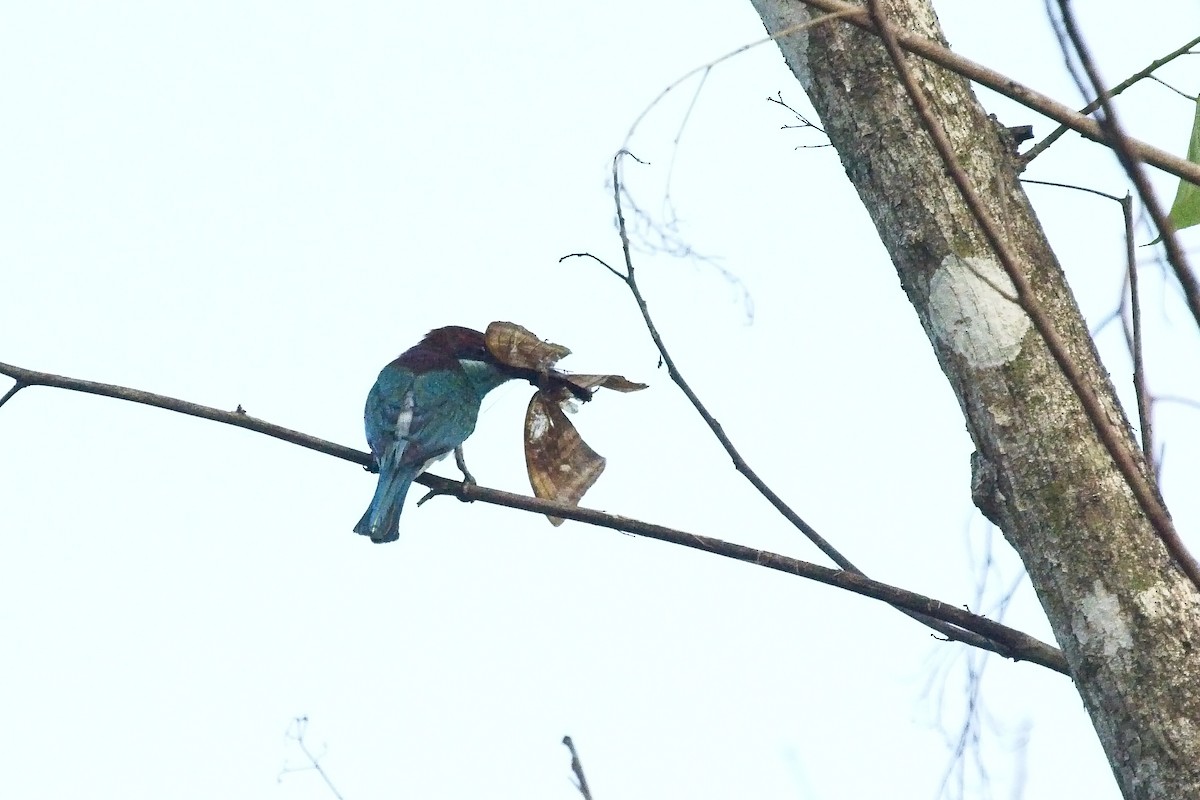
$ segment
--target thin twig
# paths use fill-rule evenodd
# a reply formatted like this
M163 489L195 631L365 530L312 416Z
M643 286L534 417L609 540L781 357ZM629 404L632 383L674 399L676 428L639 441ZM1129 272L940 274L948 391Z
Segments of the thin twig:
M454 496L465 502L478 501L544 515L560 517L695 549L784 572L840 588L944 621L978 636L979 646L1016 660L1029 661L1067 675L1067 666L1061 651L1026 634L950 605L915 593L845 572L699 535L589 509L570 506L451 480L425 472L415 480L440 495ZM159 407L247 429L364 466L372 465L372 455L234 412L230 412L123 387L43 373L0 363L0 373L37 385L80 391Z
M1067 189L1089 193L1120 203L1124 200L1122 197L1088 187L1072 184L1050 181L1025 178L1019 178L1021 184L1030 184L1054 187Z
M1195 103L1197 101L1197 97L1188 94L1162 79L1152 75L1148 77L1150 80L1159 84L1183 98Z
M308 716L304 716L295 718L286 735L295 741L302 752L310 763L310 766L298 769L285 767L280 773L279 777L280 781L283 775L290 772L312 769L318 773L334 796L339 800L344 800L342 796L333 783L321 765L318 758L309 750L304 738L308 722Z
M1092 89L1098 98L1103 112L1098 119L1114 153L1137 190L1144 208L1153 221L1168 261L1182 289L1186 303L1197 326L1200 327L1200 282L1192 271L1176 235L1173 223L1157 198L1149 179L1120 122L1111 96L1105 86L1076 22L1069 0L1058 0L1063 27ZM1064 55L1071 68L1068 49L1064 44Z
M1065 125L1088 139L1103 144L1109 144L1107 135L1097 122L1067 106L999 72L972 61L923 36L891 26L890 30L896 41L901 47L946 69L988 88ZM1168 173L1200 185L1200 165L1133 138L1129 140L1130 149L1138 158ZM877 33L877 27L864 7L839 0L803 0L804 4L829 12L848 11L845 21L869 32Z
M1115 97L1142 80L1148 78L1154 79L1153 72L1176 58L1186 54L1189 50L1200 42L1200 35L1171 53L1152 62L1120 83L1108 90L1109 97ZM1021 155L1021 159L1027 164L1043 152L1069 130L1068 126L1060 125L1040 142ZM1096 99L1086 105L1079 113L1085 115L1091 114L1102 106L1100 100Z
M796 512L750 467L726 433L718 420L712 415L680 371L650 313L647 302L638 285L622 203L620 167L622 157L629 153L621 149L614 157L612 178L614 187L613 197L626 272L622 274L609 266L609 270L620 277L633 296L648 332L671 379L679 388L712 432L731 459L735 467L771 504L782 515L835 563L844 569L860 572L852 563L826 540Z
M714 268L730 283L740 286L740 282L713 257L699 253L677 233L678 217L672 201L672 184L684 132L710 75L717 66L754 48L774 41L783 36L804 31L853 13L848 11L826 15L797 24L753 42L741 46L717 58L691 69L661 90L636 117L627 132L622 148L628 152L633 137L641 124L667 95L698 74L700 78L681 120L675 137L666 174L663 201L664 224L657 224L649 213L641 209L627 191L627 196L631 217L644 223L646 233L643 242L676 256L692 258ZM748 293L741 287L742 300L749 316L753 315ZM658 239L652 245L651 232Z
M1187 397L1175 395L1162 395L1160 394L1153 397L1153 401L1183 405L1195 409L1200 410L1200 401Z
M979 651L967 651L963 660L966 674L964 683L965 709L961 699L954 703L955 711L961 713L961 723L952 739L948 730L943 727L942 731L951 750L951 757L945 771L936 797L950 796L962 800L967 797L966 788L970 767L974 767L975 776L980 785L978 792L982 797L990 796L990 776L981 752L986 734L990 732L992 725L985 725L989 718L982 689L982 679L991 654ZM970 607L980 609L986 608L989 579L997 570L992 551L996 528L989 522L984 539L984 551L981 558L977 559L971 546L973 538L968 531L967 542L971 552L971 566L975 574L974 594ZM945 706L948 680L944 678L939 683L937 698L937 714L939 721L946 716ZM996 610L1001 618L1004 614L1014 590L1010 589L1001 599ZM933 672L924 692L930 694L937 673ZM957 791L950 795L951 781Z
M568 735L563 737L562 743L569 749L571 756L571 768L576 778L576 787L579 791L585 800L592 800L590 789L583 771L582 764L571 737Z
M877 23L876 27L918 116L964 201L1014 285L1020 306L1029 317L1082 405L1086 415L1157 533L1180 567L1196 586L1200 588L1200 565L1181 543L1169 514L1135 458L1124 433L1111 422L1097 395L1071 357L1055 325L1038 301L1029 282L987 208L963 169L943 128L929 106L924 93L916 83L908 67L892 26L886 22L885 13L879 0L868 0L870 12Z
M668 85L644 108L634 120L627 132L622 147L623 151L629 149L633 135L642 122L660 101L694 75L702 73L702 83L714 67L722 63L754 48L792 34L799 33L825 23L859 14L858 9L852 6L848 6L832 13L790 26L769 36L741 46L715 59L690 70ZM697 100L699 89L693 98L688 110L689 115ZM677 144L682 133L682 129L675 139Z
M27 387L27 383L18 380L0 399L0 408L21 390Z
M1124 221L1126 245L1126 266L1131 314L1131 325L1130 348L1134 370L1133 380L1138 410L1143 456L1158 480L1153 441L1152 418L1152 403L1145 373L1143 337L1139 280L1134 241L1134 221L1131 195L1127 194L1121 201Z
M778 105L792 113L801 123L800 125L783 125L780 129L803 129L810 128L815 130L823 135L827 135L825 130L819 126L813 123L802 114L782 99L782 91L777 91L777 97L767 97L766 101ZM833 145L827 143L820 145L813 145L807 147L828 147Z

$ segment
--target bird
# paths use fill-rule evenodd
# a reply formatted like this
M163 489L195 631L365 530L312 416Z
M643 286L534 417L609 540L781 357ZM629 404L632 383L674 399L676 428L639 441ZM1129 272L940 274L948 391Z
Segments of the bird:
M379 544L398 540L400 513L412 482L431 464L458 449L474 430L483 399L490 391L522 373L499 362L488 350L484 333L462 326L447 326L430 331L423 339L383 368L367 397L364 413L366 437L378 468L378 483L370 506L353 530ZM473 481L459 458L467 480Z

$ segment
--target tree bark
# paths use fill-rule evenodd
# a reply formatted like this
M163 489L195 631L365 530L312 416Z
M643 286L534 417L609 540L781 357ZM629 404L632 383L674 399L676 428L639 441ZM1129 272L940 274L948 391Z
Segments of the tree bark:
M1172 559L1098 437L1079 400L1022 309L996 289L1012 296L1012 286L923 130L886 51L875 36L838 20L777 40L788 66L806 91L874 223L961 406L974 443L972 495L980 510L1000 527L1025 564L1125 798L1173 800L1200 796L1200 593ZM1134 438L1063 274L1019 182L1010 147L962 78L910 55L906 61L945 128L958 157L1015 253L1040 305L1048 312L1111 420L1124 430L1135 453ZM933 10L924 0L884 0L892 24L945 43ZM771 35L820 15L798 0L751 0Z

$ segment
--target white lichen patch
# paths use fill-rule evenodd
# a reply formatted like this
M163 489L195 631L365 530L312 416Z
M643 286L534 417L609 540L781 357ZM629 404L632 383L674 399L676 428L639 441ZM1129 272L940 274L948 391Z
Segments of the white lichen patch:
M1105 659L1110 659L1131 648L1133 643L1128 621L1120 605L1119 599L1098 580L1094 583L1092 592L1083 598L1072 620L1073 634L1084 649L1101 654Z
M1155 585L1138 593L1135 597L1135 602L1141 612L1148 618L1156 618L1165 613L1169 596L1167 589L1161 585Z
M994 260L976 257L961 258L948 254L930 281L930 320L936 336L976 368L991 368L1001 366L1013 360L1020 351L1022 341L1031 324L1029 318L1015 301L1015 287L1005 271Z

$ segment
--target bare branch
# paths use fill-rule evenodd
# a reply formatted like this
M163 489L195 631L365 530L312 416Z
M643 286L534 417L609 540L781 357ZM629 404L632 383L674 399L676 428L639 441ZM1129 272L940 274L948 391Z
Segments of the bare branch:
M1133 382L1137 401L1143 456L1157 478L1152 425L1152 404L1145 373L1143 338L1138 272L1134 241L1134 222L1131 196L1127 194L1121 203L1124 221L1126 245L1126 266L1131 312L1131 332L1129 343L1134 369Z
M562 743L569 749L571 756L571 768L576 778L576 786L584 800L592 800L590 789L584 774L581 762L571 737L568 735L563 738Z
M631 293L642 316L648 332L671 379L680 389L732 460L736 469L770 502L772 506L834 562L844 569L859 571L847 558L840 553L782 499L747 463L724 430L683 376L658 330L636 279L636 272L630 248L622 201L620 162L627 151L621 150L614 156L613 167L614 201L626 270L623 275L609 266L609 270L620 277ZM592 256L602 264L608 265Z
M1171 61L1189 52L1191 48L1200 43L1200 35L1176 50L1163 57L1152 62L1120 83L1108 90L1108 97L1115 97L1142 80L1148 78L1157 80L1152 73ZM1070 129L1065 125L1061 125L1021 156L1027 164L1043 152ZM1100 99L1096 99L1089 103L1079 113L1087 116L1101 107Z
M1152 75L1148 78L1152 81L1157 83L1185 99L1195 103L1198 97L1189 95L1166 81L1156 76Z
M783 100L781 91L777 91L776 97L766 97L767 102L776 104L790 112L794 117L800 121L801 125L784 125L781 129L800 129L811 128L825 136L825 130L809 120L797 110ZM832 146L827 143L820 146Z
M1119 196L1088 187L1077 185L1058 182L1025 178L1020 178L1020 183L1054 187L1068 189L1093 194L1113 201L1118 203L1122 202L1123 198Z

